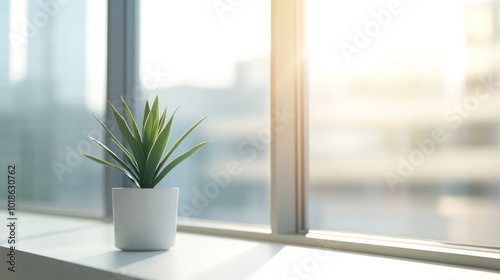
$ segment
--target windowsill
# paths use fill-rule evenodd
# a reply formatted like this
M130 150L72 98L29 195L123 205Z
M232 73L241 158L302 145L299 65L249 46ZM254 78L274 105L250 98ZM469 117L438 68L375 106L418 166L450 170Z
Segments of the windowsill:
M327 251L282 244L211 236L198 234L179 232L175 246L170 251L144 252L123 252L113 246L113 224L94 220L62 217L58 216L21 213L18 217L18 247L16 253L16 273L9 272L4 262L0 272L0 279L104 279L108 280L141 279L377 279L438 279L442 280L491 279L500 279L500 274L483 270L456 267L422 262L336 251ZM7 231L3 230L0 252L4 259L8 252L6 239Z

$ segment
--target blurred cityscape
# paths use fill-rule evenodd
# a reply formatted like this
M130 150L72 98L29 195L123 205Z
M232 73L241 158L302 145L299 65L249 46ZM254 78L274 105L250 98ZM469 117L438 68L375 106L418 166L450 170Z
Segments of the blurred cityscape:
M307 200L307 228L446 241L455 243L499 246L500 194L499 170L500 166L499 127L500 114L499 75L499 1L438 2L425 1L401 7L401 13L392 15L392 21L372 39L369 46L352 55L350 63L338 47L340 42L352 43L356 28L362 28L386 7L386 1L365 1L364 13L353 13L359 10L359 1L350 5L328 1L313 1L308 6L309 24L309 80L310 130L309 190ZM332 42L336 49L323 53L324 41ZM329 26L343 26L333 35ZM444 138L433 139L435 131ZM329 32L331 39L318 36ZM319 17L321 13L329 13L329 17Z

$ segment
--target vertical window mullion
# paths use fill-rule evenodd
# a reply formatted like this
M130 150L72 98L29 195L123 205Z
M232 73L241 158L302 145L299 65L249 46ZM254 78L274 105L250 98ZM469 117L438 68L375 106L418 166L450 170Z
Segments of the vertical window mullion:
M303 144L302 117L303 113L301 100L303 95L302 64L302 16L302 0L273 0L271 6L271 120L271 226L273 234L290 234L296 233L301 229L302 191L304 176L302 165Z
M108 38L107 55L108 59L107 64L107 99L115 105L119 102L121 95L127 100L127 97L138 92L138 61L139 15L139 1L118 1L108 0ZM130 183L125 177L109 168L105 168L105 203L106 207L105 214L112 217L111 192L112 187L121 187L128 186ZM125 141L113 124L110 129L120 142ZM106 122L110 124L113 123L113 116L111 111L107 109L106 116ZM112 144L112 140L108 137L106 140L107 144ZM123 110L122 106L116 106L119 112ZM113 160L108 157L107 160Z

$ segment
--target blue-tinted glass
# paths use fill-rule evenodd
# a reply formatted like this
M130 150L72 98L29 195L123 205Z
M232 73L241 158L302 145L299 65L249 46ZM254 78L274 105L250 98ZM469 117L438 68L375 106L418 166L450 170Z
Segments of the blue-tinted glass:
M0 1L0 173L6 174L7 164L14 164L18 167L17 180L17 197L19 209L28 209L32 206L39 206L95 216L101 215L103 211L103 167L81 157L81 152L89 152L98 156L103 154L87 137L89 133L99 137L103 136L90 112L103 117L105 100L106 44L106 4L99 1L50 1L23 0L19 1ZM1 204L6 203L6 192L0 192Z

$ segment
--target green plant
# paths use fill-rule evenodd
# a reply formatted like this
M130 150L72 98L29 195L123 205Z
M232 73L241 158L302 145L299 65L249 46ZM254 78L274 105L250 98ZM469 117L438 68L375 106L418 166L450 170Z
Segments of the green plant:
M173 168L210 142L211 141L202 142L196 145L167 164L166 163L169 158L182 141L189 135L191 131L203 121L206 117L201 119L193 125L181 136L175 142L164 156L168 144L173 120L177 109L173 113L167 123L166 119L167 107L160 116L158 96L157 95L150 109L149 102L145 105L142 131L140 131L128 105L122 97L122 99L128 123L124 117L120 115L112 104L108 102L113 114L119 130L128 145L130 150L125 147L112 133L106 125L93 115L100 124L124 154L125 160L120 159L115 153L101 142L90 136L89 138L103 148L116 164L113 164L107 161L88 154L83 154L85 157L102 164L109 166L118 170L131 180L137 188L154 188Z

